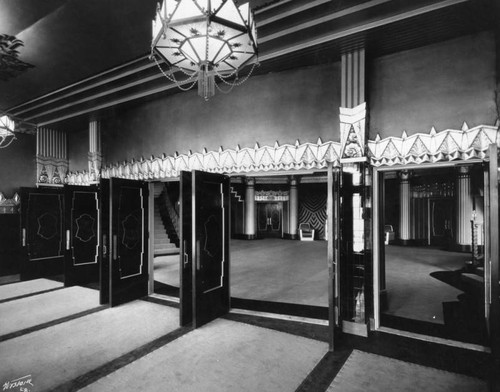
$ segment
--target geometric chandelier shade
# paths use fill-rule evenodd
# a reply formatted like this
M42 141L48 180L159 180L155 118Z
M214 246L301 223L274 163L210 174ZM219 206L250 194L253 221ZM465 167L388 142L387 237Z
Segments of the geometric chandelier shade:
M0 117L0 148L5 148L9 146L16 138L14 133L15 125L14 121L6 115Z
M161 69L155 55L163 59L170 67L171 73L167 73L162 70L163 74L183 90L182 84L190 84L188 89L198 82L198 93L207 100L215 94L216 83L215 78L230 86L238 85L243 82L238 80L238 71L253 62L254 68L257 63L257 39L255 22L248 3L237 7L233 0L163 0L163 5L158 4L157 14L152 24L152 34L151 57ZM172 75L176 71L181 71L188 77L180 82Z

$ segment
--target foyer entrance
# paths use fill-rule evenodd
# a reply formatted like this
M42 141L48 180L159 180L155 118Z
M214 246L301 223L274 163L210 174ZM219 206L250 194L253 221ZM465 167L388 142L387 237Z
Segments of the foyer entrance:
M283 203L279 202L274 203L270 202L265 203L257 203L257 218L258 238L283 238Z
M485 241L485 226L487 222L488 208L484 196L488 189L484 180L488 174L481 163L465 165L445 165L423 168L416 166L399 169L378 169L375 179L379 188L378 219L378 237L375 262L379 270L379 321L381 326L486 346L488 345L487 318L485 311L485 281L489 279L485 269L485 249L488 245Z

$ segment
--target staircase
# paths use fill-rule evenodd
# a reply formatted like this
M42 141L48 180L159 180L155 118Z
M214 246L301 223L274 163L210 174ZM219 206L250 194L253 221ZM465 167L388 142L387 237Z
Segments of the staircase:
M158 183L160 184L155 184L154 193L154 197L155 201L154 206L154 257L158 256L171 255L179 254L179 248L169 236L163 222L162 217L160 206L162 202L160 195L162 194L164 187L162 183Z

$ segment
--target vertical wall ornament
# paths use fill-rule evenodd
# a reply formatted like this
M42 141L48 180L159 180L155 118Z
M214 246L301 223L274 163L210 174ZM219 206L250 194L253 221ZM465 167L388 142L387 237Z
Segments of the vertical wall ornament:
M36 157L37 165L37 185L52 186L62 186L68 170L67 145L67 141L65 132L49 129L41 128L37 130L37 153Z
M341 151L340 162L344 163L366 161L365 151L366 129L366 103L363 103L353 108L340 108L340 123Z
M100 179L101 175L102 158L101 149L101 135L100 124L98 120L94 120L89 122L89 142L88 163L89 171L90 183L98 183Z

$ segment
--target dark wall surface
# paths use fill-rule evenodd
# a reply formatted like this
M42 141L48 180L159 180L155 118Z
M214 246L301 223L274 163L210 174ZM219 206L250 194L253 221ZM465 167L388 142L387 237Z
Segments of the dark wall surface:
M254 146L257 141L261 145L273 145L277 140L280 144L300 142L316 142L320 136L323 140L339 140L338 110L340 99L340 64L336 64L300 69L251 77L245 84L235 88L228 94L223 94L217 91L215 96L206 102L198 96L196 90L178 94L142 104L138 107L119 112L112 118L103 120L102 127L104 138L104 150L107 164L135 158L157 156L163 154L172 155L177 151L182 154L189 151L200 152L206 147L208 151L217 150L221 147L234 149L238 143L241 148Z
M6 198L12 198L16 192L19 192L19 187L30 187L35 186L36 180L36 136L22 133L16 133L16 139L8 147L0 150L0 190Z
M88 130L82 130L78 131L74 131L68 132L68 148L69 170L72 171L77 171L88 170L89 137Z
M369 118L370 139L374 139L378 132L382 138L390 136L400 136L405 129L409 135L419 132L428 133L433 125L438 132L445 129L460 129L464 121L471 127L478 125L494 125L496 118L496 111L494 101L495 77L495 59L494 36L490 33L482 33L464 37L375 59L372 64L369 76L370 83L369 94L370 120Z

